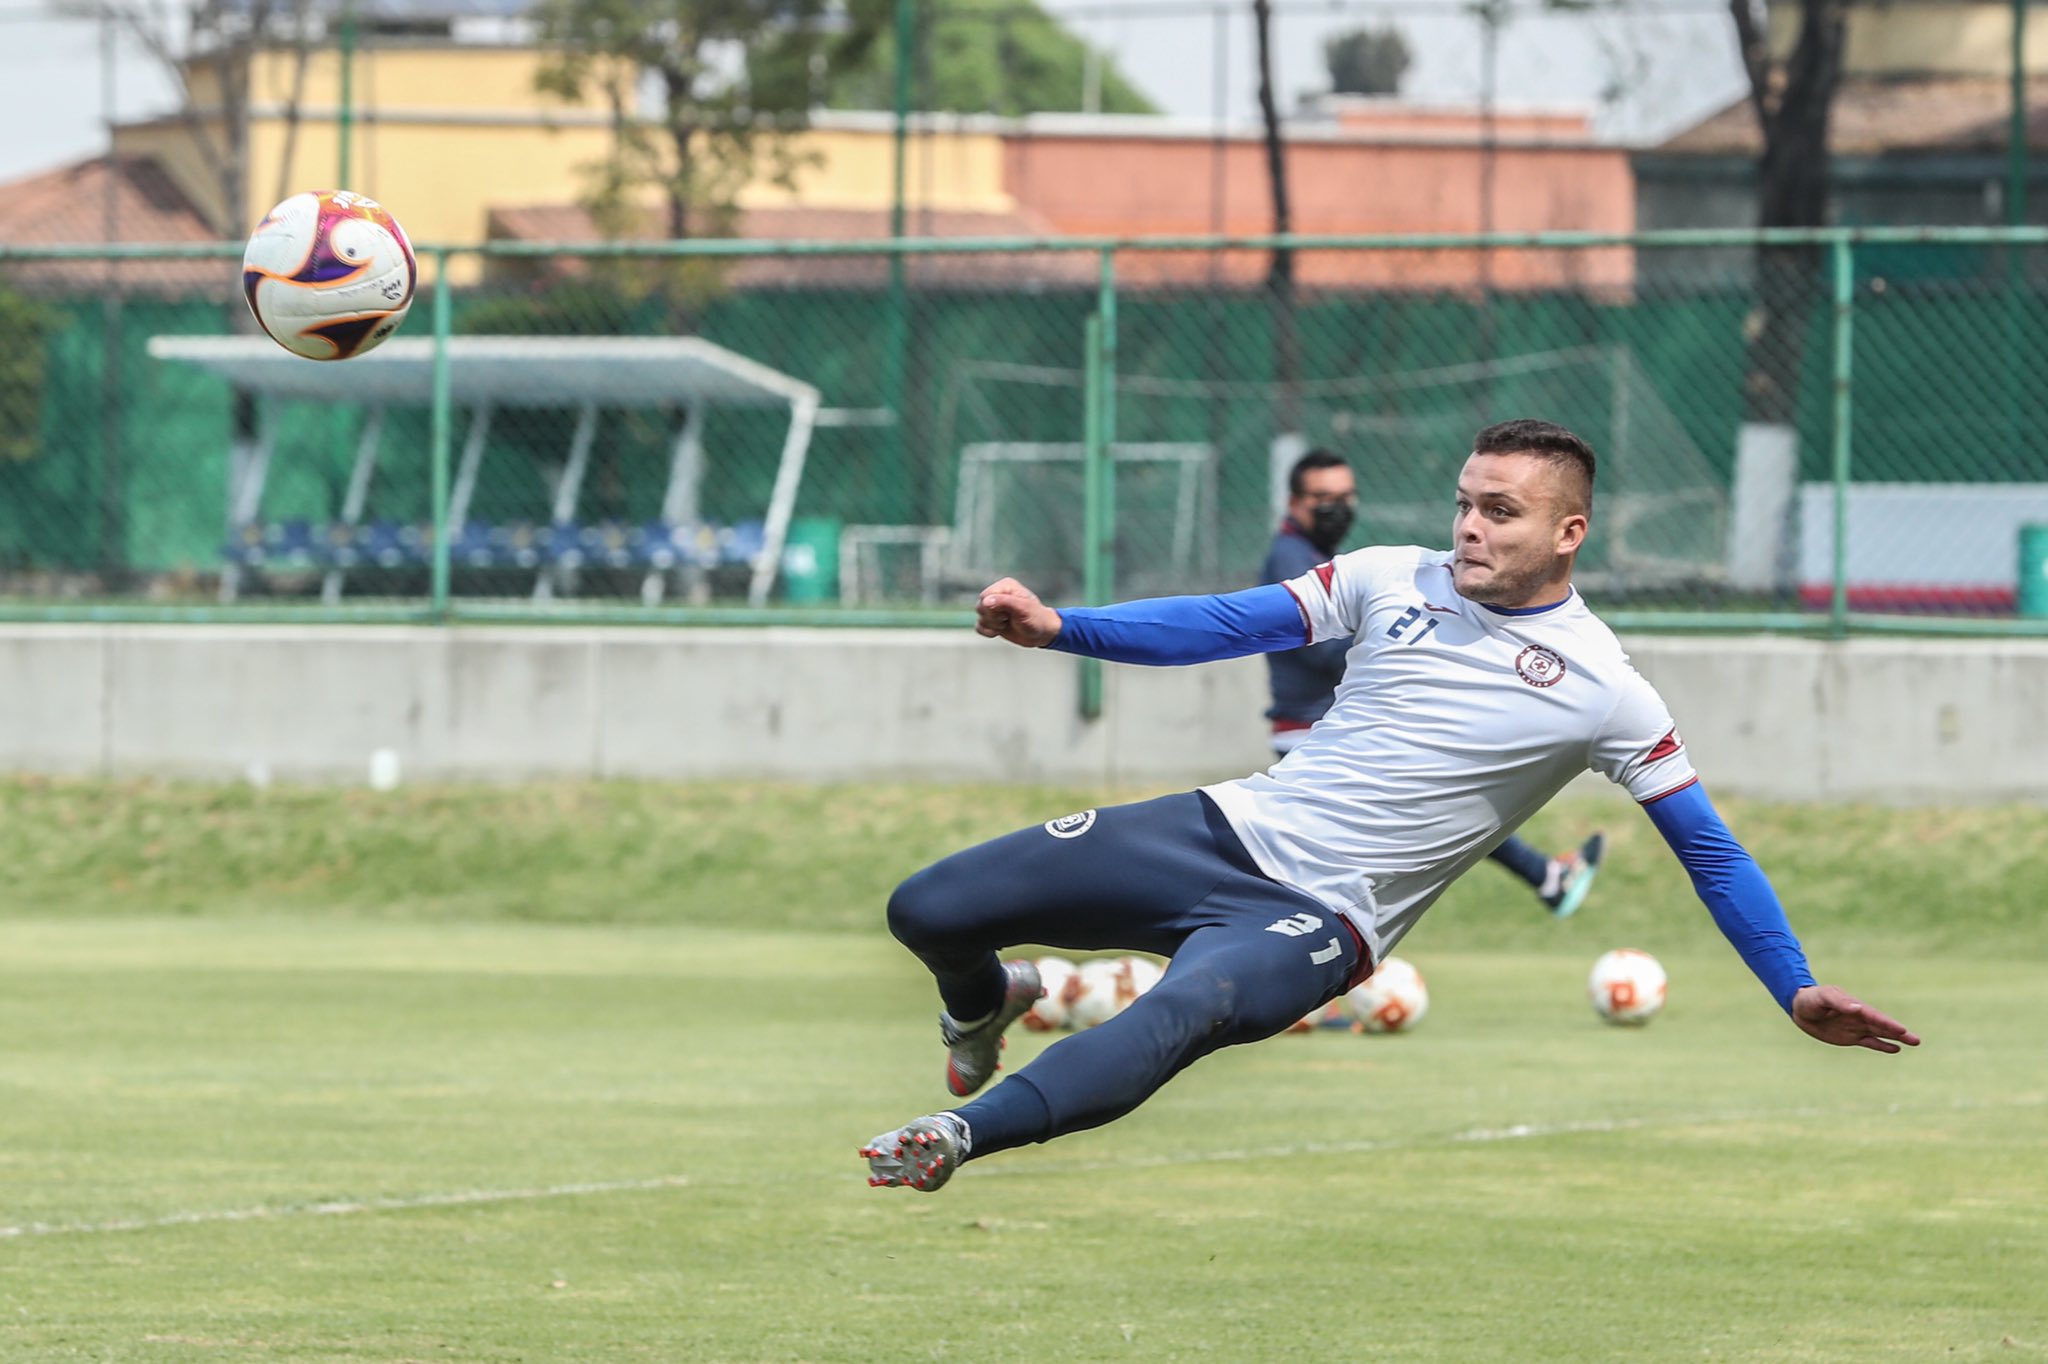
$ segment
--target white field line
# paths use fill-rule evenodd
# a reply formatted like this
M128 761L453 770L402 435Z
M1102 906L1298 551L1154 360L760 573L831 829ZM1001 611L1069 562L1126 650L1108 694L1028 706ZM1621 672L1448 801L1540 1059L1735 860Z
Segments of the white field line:
M0 1239L149 1230L197 1224L239 1222L313 1216L343 1216L438 1207L528 1201L625 1192L640 1192L684 1187L692 1182L685 1176L665 1176L646 1179L582 1183L515 1189L454 1191L395 1197L178 1212L156 1217L89 1222L0 1225Z
M1200 1151L1086 1161L1043 1160L968 1167L960 1179L1054 1176L1110 1170L1131 1170L1406 1150L1651 1130L1674 1130L1749 1122L2023 1109L2048 1107L2048 1094L2003 1096L1990 1100L1960 1099L1945 1105L1890 1104L1873 1106L1762 1108L1675 1115L1594 1119L1475 1128L1411 1138L1364 1139L1345 1142L1307 1142L1255 1148ZM410 1196L177 1212L157 1217L88 1222L0 1225L0 1239L139 1231L195 1225L320 1216L337 1216L675 1189L737 1186L742 1181L671 1176L514 1189L435 1192ZM843 1179L835 1172L835 1183L857 1178L857 1165L849 1163Z
M2002 1096L1990 1100L1960 1099L1944 1105L1889 1104L1874 1106L1763 1108L1674 1115L1594 1119L1475 1128L1411 1138L1380 1138L1341 1142L1306 1142L1248 1149L1199 1151L1087 1161L1040 1161L1027 1164L969 1165L958 1178L998 1178L1170 1167L1379 1152L1650 1130L1699 1128L1747 1122L1821 1118L1842 1118L2048 1107L2048 1094Z

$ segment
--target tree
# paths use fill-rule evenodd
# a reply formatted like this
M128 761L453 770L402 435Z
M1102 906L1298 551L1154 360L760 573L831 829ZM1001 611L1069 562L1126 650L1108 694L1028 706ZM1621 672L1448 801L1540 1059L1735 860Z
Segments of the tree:
M1350 30L1333 35L1324 42L1323 52L1333 94L1392 95L1399 93L1401 82L1411 63L1412 54L1399 27L1388 25Z
M1757 167L1758 225L1763 228L1814 228L1826 223L1830 183L1828 142L1832 103L1841 81L1848 0L1776 0L1797 5L1798 32L1788 56L1781 59L1771 50L1770 21L1773 0L1729 0L1762 144ZM1758 254L1757 301L1746 326L1750 354L1745 383L1745 417L1752 422L1789 426L1793 418L1820 253L1813 246L1763 248Z
M291 135L295 135L310 45L309 0L193 0L186 6L166 5L153 0L106 0L105 17L131 35L164 69L177 86L180 96L178 115L210 182L205 200L195 205L221 240L239 239L250 227L255 210L248 199L253 173L249 158L249 122L253 65L259 53L288 26L297 65L286 115Z
M792 139L815 101L816 70L859 60L871 46L889 9L887 0L852 0L842 7L825 0L543 0L535 12L542 43L556 49L538 77L542 90L578 100L597 90L611 109L613 143L609 157L597 167L587 204L602 229L621 236L637 221L643 194L653 190L661 201L666 236L678 239L731 231L739 189L763 175L789 186L803 163ZM642 80L651 85L652 115L642 115Z
M1793 507L1800 462L1796 415L1821 264L1820 251L1814 246L1764 246L1757 251L1754 300L1744 325L1743 421L1738 433L1726 569L1728 585L1742 591L1782 591L1790 581ZM1829 194L1828 122L1843 68L1847 0L1729 0L1761 142L1757 165L1758 225L1763 228L1807 228L1825 223ZM1772 11L1795 5L1798 25L1789 52L1781 57L1772 42Z
M183 6L152 0L102 0L104 20L129 33L166 70L181 94L178 114L208 183L194 204L216 236L225 241L241 238L252 224L250 137L252 71L259 56L288 21L296 65L286 112L288 139L279 181L288 169L296 137L310 45L309 0L191 0ZM106 387L103 465L99 474L102 571L105 584L117 587L125 572L126 506L125 452L120 442L119 364L124 332L119 274L101 302L106 316L102 380ZM240 457L254 446L257 424L256 402L248 392L235 388L230 405L231 438ZM236 290L227 303L227 327L245 334L256 330L255 321Z
M1155 114L1157 108L1121 73L1109 57L1092 49L1030 0L927 0L921 7L920 44L926 59L918 74L920 108L1015 117L1041 112L1086 111L1119 114ZM840 65L827 74L822 103L837 109L892 109L895 55L887 44L875 44L862 62Z

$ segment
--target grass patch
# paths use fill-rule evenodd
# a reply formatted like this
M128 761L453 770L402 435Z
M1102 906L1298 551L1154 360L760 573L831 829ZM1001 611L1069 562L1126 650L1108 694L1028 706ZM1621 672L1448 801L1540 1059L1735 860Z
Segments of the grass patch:
M1926 1047L1896 1058L1822 1048L1791 1029L1724 945L1646 820L1608 801L1545 810L1531 836L1564 847L1599 821L1615 838L1602 882L1578 918L1552 923L1499 871L1475 871L1402 946L1432 983L1430 1018L1411 1036L1289 1036L1210 1058L1118 1124L976 1163L936 1197L868 1190L855 1146L942 1099L929 979L880 929L883 898L902 875L972 840L1131 793L989 788L568 785L370 792L11 780L0 795L0 1359L38 1364L218 1361L981 1361L1726 1359L1804 1361L2047 1359L2048 1103L2038 1064L2048 842L2036 810L1916 812L1729 804L1730 820L1771 871L1821 970L1922 1031ZM1596 953L1627 942L1657 951L1673 977L1670 1006L1647 1030L1607 1029L1586 1009L1582 982ZM1009 1060L1026 1063L1045 1039L1019 1036Z
M986 786L567 783L508 787L410 787L396 792L12 779L0 783L0 859L11 871L0 914L281 914L406 919L729 925L814 932L874 932L890 889L913 870L971 843L1075 809L1158 792ZM1931 811L1728 802L1723 812L1772 876L1798 928L1837 947L1923 952L1970 951L1995 938L2002 953L2048 954L2048 813L2030 806ZM1631 938L1654 951L1718 942L1683 873L1646 820L1629 806L1594 797L1554 803L1523 832L1541 846L1567 847L1597 824L1610 828L1610 859L1583 919L1553 925L1504 874L1484 866L1452 889L1412 938L1416 945L1504 950Z
M2048 1259L2048 1100L2033 1062L2048 1013L2033 966L1990 960L1847 957L1855 982L1927 1031L1927 1048L1900 1059L1822 1049L1791 1030L1720 953L1669 957L1676 992L1667 1014L1640 1032L1600 1026L1578 994L1583 965L1571 952L1416 953L1436 992L1429 1022L1407 1037L1289 1036L1212 1057L1122 1123L975 1164L935 1197L866 1189L854 1146L940 1097L928 984L891 944L846 935L631 926L208 918L0 922L0 1357L12 1361L674 1361L1362 1359L1568 1361L1692 1357L1803 1361L2043 1358L2048 1328L2037 1268ZM1013 1062L1044 1045L1020 1036Z

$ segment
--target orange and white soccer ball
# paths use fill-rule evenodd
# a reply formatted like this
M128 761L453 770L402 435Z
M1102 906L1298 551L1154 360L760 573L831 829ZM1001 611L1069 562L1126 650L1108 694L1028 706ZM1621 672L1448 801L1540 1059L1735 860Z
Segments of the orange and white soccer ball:
M243 265L243 290L256 320L277 343L294 354L313 360L344 360L374 349L396 331L412 303L417 282L417 263L412 247L396 219L375 200L344 190L302 192L285 199L264 216L248 240Z
M1390 956L1379 964L1368 979L1348 992L1344 1003L1356 1030L1367 1033L1396 1033L1411 1030L1426 1016L1429 1006L1429 993L1422 974L1406 959Z
M1593 1009L1607 1022L1622 1025L1644 1025L1660 1011L1666 1000L1668 982L1666 972L1654 957L1637 949L1616 949L1603 954L1595 963L1588 981L1588 996Z
M1129 993L1125 1006L1152 989L1163 979L1164 968L1152 958L1134 955L1121 958L1124 968L1123 977Z
M1148 957L1125 956L1116 958L1102 958L1083 962L1065 988L1067 1008L1066 1026L1073 1030L1085 1030L1114 1018L1163 977L1163 968Z
M1057 1031L1067 1026L1068 1014L1067 988L1077 972L1072 960L1055 956L1045 956L1035 961L1044 993L1022 1017L1020 1021L1027 1030L1043 1032Z

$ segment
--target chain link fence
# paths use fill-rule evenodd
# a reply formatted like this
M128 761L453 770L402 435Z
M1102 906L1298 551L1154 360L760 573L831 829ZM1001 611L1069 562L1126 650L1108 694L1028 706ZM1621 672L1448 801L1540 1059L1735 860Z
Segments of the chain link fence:
M1360 474L1358 542L1446 544L1454 476L1478 427L1513 416L1544 416L1580 431L1602 457L1594 531L1581 561L1581 585L1611 619L1639 628L1958 629L2007 634L2048 630L2048 454L2044 454L2042 235L1971 231L1784 236L1338 244L1298 238L1290 288L1266 283L1275 243L906 245L901 255L824 246L438 250L426 254L462 283L439 299L432 267L401 337L358 361L302 362L248 331L229 248L0 253L0 609L16 618L272 614L946 622L992 577L1015 573L1057 602L1246 586L1281 515L1285 466L1310 446L1343 453Z

